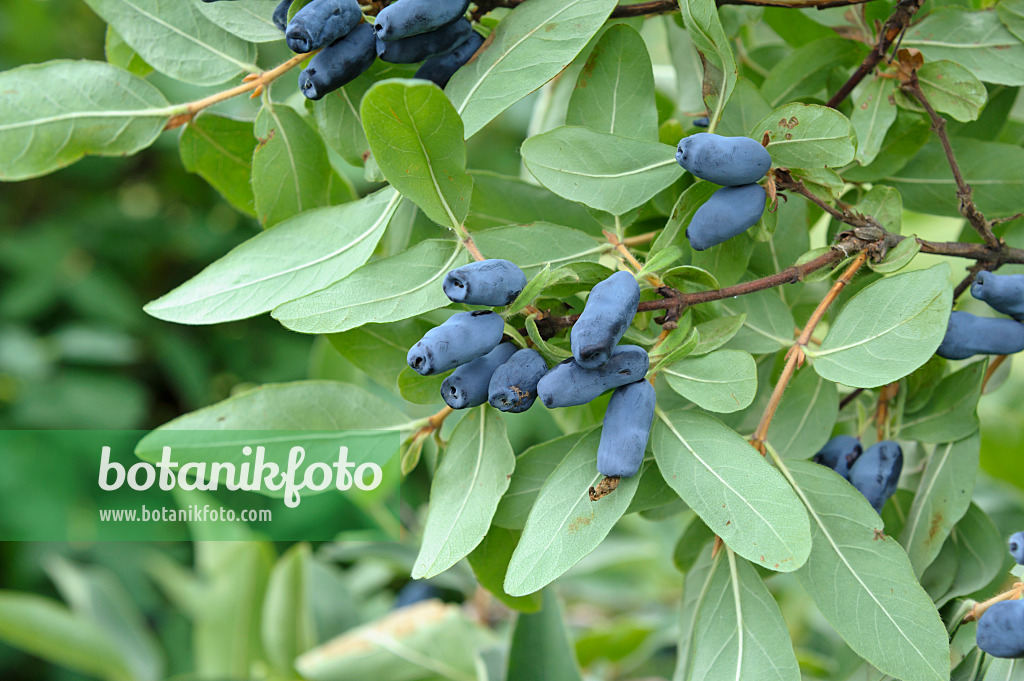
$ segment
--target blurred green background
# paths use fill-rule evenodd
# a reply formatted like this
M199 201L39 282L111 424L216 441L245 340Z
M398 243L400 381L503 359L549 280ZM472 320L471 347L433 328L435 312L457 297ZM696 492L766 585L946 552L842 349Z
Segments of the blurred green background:
M201 179L185 172L178 157L176 133L167 133L152 148L130 159L88 158L47 178L0 186L0 429L148 429L253 385L321 376L370 383L321 339L286 332L268 316L209 327L186 327L161 322L142 313L142 305L182 282L259 230L254 221L235 212ZM670 558L686 515L651 521L628 515L608 540L560 583L581 661L597 670L617 670L632 678L670 676L674 660L673 630L682 584ZM154 562L187 565L200 558L192 545L99 544L86 546L0 543L0 588L59 597L51 579L54 553L109 570L123 583L164 650L166 676L187 675L195 666L192 624L152 579ZM38 0L0 3L0 69L58 58L103 60L105 25L79 0ZM1024 441L1024 367L1008 362L1005 382L981 401L982 465L991 477L979 482L978 498L1005 535L1024 527L1023 503L1007 504L1008 495L988 493L996 487L1016 486L1009 496L1024 500L1024 467L1019 464ZM338 631L386 612L407 577L416 550L414 537L405 545L353 548L321 546L316 553L343 585L351 617L335 624ZM806 603L791 577L782 574L769 582L788 620L804 669L834 675L856 661L837 637L822 639L820 616ZM65 681L87 678L0 644L0 679ZM961 236L961 221L909 216L904 228L931 239L954 240ZM447 600L472 599L476 584L463 564L435 584ZM517 452L540 436L556 436L550 419L538 416L512 432ZM511 111L489 134L514 138L525 133L525 119ZM407 486L410 509L424 496L428 482L422 466ZM174 102L206 93L154 78ZM47 486L77 484L70 469L47 471ZM516 174L517 158L496 158L493 169ZM270 46L264 61L274 63L280 46ZM501 627L508 613L493 614Z

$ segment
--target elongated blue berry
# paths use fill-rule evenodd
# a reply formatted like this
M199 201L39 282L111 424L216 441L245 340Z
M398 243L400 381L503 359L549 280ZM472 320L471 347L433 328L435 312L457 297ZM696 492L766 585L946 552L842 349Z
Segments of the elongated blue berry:
M847 435L840 435L833 438L813 457L812 461L829 467L845 478L848 478L850 468L863 451L859 438Z
M471 37L474 32L469 21L461 17L456 21L433 31L394 41L377 40L377 55L384 62L409 64L423 61L428 58L449 53Z
M272 15L272 19L275 25L283 32L287 31L288 18L288 14L293 0L282 0L275 9Z
M637 473L643 460L651 426L655 413L656 396L653 386L646 380L642 380L616 388L611 397L604 417L597 457L597 471L603 475L614 477L632 477Z
M432 58L424 63L416 72L415 77L433 82L443 89L449 81L456 71L469 62L473 56L483 44L485 40L480 34L474 31L465 42L450 53Z
M1018 564L1024 565L1024 532L1017 532L1010 537L1008 544L1009 551L1011 555Z
M302 92L310 100L318 100L327 94L345 85L355 79L372 65L376 56L376 42L372 30L368 24L361 24L345 37L333 43L316 54L305 69L299 75L299 85Z
M471 263L448 272L442 285L444 292L451 301L473 305L503 306L512 303L521 293L527 282L525 275L520 268L508 260L498 259L490 259Z
M942 342L936 351L939 356L953 360L965 359L977 355L996 355L1013 354L1024 350L1024 324L1007 318L980 317L966 312L954 311L950 316L946 333Z
M698 208L686 230L685 234L694 250L701 251L724 242L742 233L757 223L765 209L765 190L758 184L747 184L749 185L724 187L716 191L707 202Z
M976 634L976 641L979 648L989 655L1000 658L1017 658L1024 657L1024 600L1008 600L995 603L984 612L979 619Z
M439 326L429 331L408 351L407 360L410 367L422 375L431 375L447 371L488 353L500 343L504 332L504 322L501 316L491 311L475 311L455 314Z
M850 468L848 479L853 486L864 495L879 514L886 502L896 490L903 463L902 449L895 441L881 441L870 447L859 456Z
M461 409L475 407L487 402L489 384L496 369L506 362L516 352L516 347L511 343L500 344L490 352L459 367L442 382L441 394L446 404L454 409Z
M469 5L469 0L400 0L381 10L377 15L374 27L378 38L385 41L394 41L435 30L454 21L464 15Z
M396 597L391 609L397 609L411 605L426 600L440 597L440 591L426 580L412 580L400 589Z
M358 0L313 0L295 14L286 29L286 41L290 50L301 54L310 52L331 44L351 33L362 20L362 15Z
M1024 321L1024 274L999 275L986 271L981 271L977 276L971 287L971 292L974 297L987 303L990 307L1019 321Z
M700 117L693 120L693 125L696 127L708 128L710 122L708 117Z
M697 177L724 186L737 186L755 183L770 170L772 161L769 153L759 142L747 137L725 137L712 133L698 133L682 139L677 146L676 159L679 165Z
M570 332L571 348L576 361L582 368L593 369L599 367L607 361L610 354L631 324L640 299L640 288L632 274L621 271L615 273L602 282L594 286L587 299L584 310Z
M646 351L642 347L631 345L623 345L616 348L611 354L606 363L596 369L587 369L582 367L572 358L566 360L552 368L538 383L538 395L544 405L549 408L565 407L586 404L607 391L643 379L649 367L649 358Z
M497 368L490 380L488 392L488 402L494 407L504 412L521 413L530 408L536 400L538 383L548 370L547 364L537 351L528 348L519 350L505 363Z

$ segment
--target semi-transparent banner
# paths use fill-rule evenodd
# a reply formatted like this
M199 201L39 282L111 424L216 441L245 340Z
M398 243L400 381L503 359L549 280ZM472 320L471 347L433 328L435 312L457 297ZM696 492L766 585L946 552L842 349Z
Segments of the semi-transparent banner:
M0 541L149 541L266 539L284 541L397 540L400 473L397 454L401 440L398 431L56 431L0 430ZM74 475L52 475L70 468Z

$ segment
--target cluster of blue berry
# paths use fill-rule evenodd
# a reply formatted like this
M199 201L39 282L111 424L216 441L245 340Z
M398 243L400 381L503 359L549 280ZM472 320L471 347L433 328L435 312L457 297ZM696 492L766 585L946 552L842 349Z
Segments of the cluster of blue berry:
M982 270L971 287L971 292L974 297L985 302L997 312L1008 315L1011 319L982 317L960 311L954 311L950 317L945 337L936 352L941 357L957 360L964 359L977 355L1010 355L1024 350L1024 297L1024 275L998 275Z
M994 603L983 613L978 621L976 636L976 643L981 650L990 655L1001 658L1024 658L1024 601L1018 598ZM1019 565L1024 563L1024 532L1017 532L1009 538L1009 553ZM1015 593L1020 593L1019 584Z
M896 442L887 440L878 442L864 451L858 438L847 435L840 435L831 439L813 458L814 462L827 466L849 481L871 504L879 514L885 504L894 493L903 467L903 456L901 448Z
M697 177L722 186L696 212L686 230L686 236L694 250L701 251L726 241L749 229L759 221L765 209L766 192L757 182L771 168L772 160L766 148L753 139L745 137L725 137L712 133L698 133L684 138L679 142L675 157L680 166Z
M530 408L538 397L548 409L586 404L609 390L614 390L605 415L597 460L599 473L609 477L629 477L635 475L642 462L655 410L655 389L644 379L649 366L648 352L636 345L617 345L632 322L640 299L640 289L634 277L626 272L617 272L593 288L569 336L573 356L550 369L539 353L531 348L517 350L511 342L503 342L504 321L500 315L486 310L456 313L441 325L433 329L411 348L407 357L408 365L423 376L456 370L442 382L441 396L452 409L463 409L488 403L500 410L518 414ZM507 260L493 259L473 263L448 272L443 284L444 293L454 302L472 305L505 306L515 301L527 283L523 271Z
M423 62L415 76L444 87L457 70L467 63L485 41L464 16L470 0L399 0L379 11L374 24L364 23L359 0L313 0L300 9L289 22L287 18L292 0L283 0L273 13L274 22L284 31L288 47L300 55L319 50L299 77L299 87L306 97L316 100L352 81L369 68L378 57L385 62L411 64Z

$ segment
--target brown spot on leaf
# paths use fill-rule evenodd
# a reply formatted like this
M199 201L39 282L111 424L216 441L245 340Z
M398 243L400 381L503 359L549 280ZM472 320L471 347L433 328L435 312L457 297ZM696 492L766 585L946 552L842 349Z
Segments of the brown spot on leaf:
M936 511L933 515L930 523L928 536L930 541L934 540L937 534L941 528L941 524L943 519L943 515L941 511Z
M573 519L569 524L567 529L569 533L575 533L592 523L593 519L593 514L586 516L579 516Z
M876 541L880 540L884 540L885 536L884 532L881 530L876 528L872 531L874 532L873 540Z
M268 143L275 137L276 133L276 129L271 128L268 132L266 137L258 138L257 146L257 150L261 149L264 146Z

